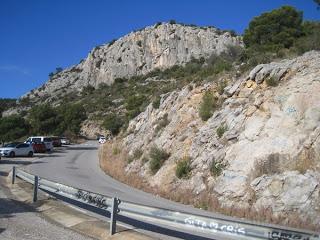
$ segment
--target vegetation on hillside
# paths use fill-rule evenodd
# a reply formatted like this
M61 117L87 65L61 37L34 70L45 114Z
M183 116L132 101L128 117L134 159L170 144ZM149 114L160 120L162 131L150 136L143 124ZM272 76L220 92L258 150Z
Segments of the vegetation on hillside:
M303 21L303 13L290 6L283 6L283 7L262 14L251 21L243 36L243 38L246 48L242 56L241 60L248 63L246 67L252 67L261 63L266 63L276 59L299 55L307 51L314 50L320 50L320 26L319 22Z
M233 74L248 70L260 63L266 63L272 60L299 55L310 50L320 50L320 22L303 21L303 13L290 6L285 6L255 17L250 23L243 36L245 48L229 46L227 51L218 56L214 55L208 58L192 59L182 67L177 65L164 70L156 69L148 74L129 78L116 78L113 85L101 84L97 87L89 86L84 87L80 93L74 92L60 97L53 101L61 107L52 107L48 104L33 107L28 113L22 114L31 127L27 130L32 133L55 134L61 134L66 131L78 134L80 127L80 123L87 118L101 122L103 127L115 135L128 126L129 121L145 109L151 102L154 109L159 108L160 102L160 95L182 88L190 83L199 84L208 81L217 81L223 73ZM205 121L210 118L219 104L219 100L212 93L205 93L199 111L200 117ZM0 100L0 112L15 105L14 100ZM27 98L19 99L18 105L31 107L36 103ZM217 92L222 95L226 82L217 82ZM62 69L58 67L53 74L59 73ZM163 124L159 124L159 131L166 122L164 120ZM267 83L271 86L275 85L271 80ZM175 25L175 20L170 22ZM71 104L65 105L66 101Z
M0 116L4 111L8 110L8 109L16 106L16 99L2 98L0 98Z
M13 115L6 117L2 117L0 120L0 140L7 142L19 139L25 137L30 134L39 135L63 135L67 134L75 135L79 134L80 129L80 125L86 118L86 112L84 108L79 104L65 104L58 107L53 107L48 104L42 104L33 107L25 117L18 115Z
M28 133L28 129L30 128L29 124L25 121L25 119L18 115L11 115L11 116L0 118L0 142L6 142L16 140L24 136Z

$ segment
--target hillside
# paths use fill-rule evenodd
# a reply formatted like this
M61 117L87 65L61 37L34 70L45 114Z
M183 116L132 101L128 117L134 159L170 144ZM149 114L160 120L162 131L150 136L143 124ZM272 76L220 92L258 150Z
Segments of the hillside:
M311 229L319 229L320 183L320 94L320 23L304 21L302 13L287 5L253 18L243 36L235 36L230 32L210 27L199 27L173 23L160 23L129 34L119 39L93 49L85 60L74 66L51 74L48 82L19 99L16 106L4 112L4 116L13 115L0 119L0 136L14 140L28 133L95 137L99 134L112 134L114 138L102 147L100 153L100 163L103 170L113 177L137 188L197 207L235 216Z
M313 51L296 58L256 66L250 73L239 78L226 78L227 85L223 91L219 90L219 81L198 86L191 84L181 90L162 95L159 108L155 109L150 103L147 109L130 122L127 135L111 144L105 145L101 153L101 164L108 173L130 184L134 184L130 176L141 179L137 186L149 191L154 191L164 196L214 210L221 208L228 209L237 209L249 213L258 210L266 212L271 211L273 215L280 214L285 220L280 223L294 225L298 220L307 221L310 225L319 223L320 163L320 94L320 52ZM207 121L203 121L199 115L199 109L208 91L222 102ZM110 162L123 171L114 169ZM155 162L159 165L154 167Z
M234 37L228 32L224 32L212 27L205 27L187 26L179 24L161 23L157 24L132 33L104 45L98 46L91 51L86 59L84 59L78 64L55 74L41 87L26 94L24 97L31 100L41 98L46 100L44 101L56 100L73 91L79 92L86 86L90 85L96 88L102 83L109 85L113 83L116 78L127 78L139 75L144 75L156 69L166 69L175 65L182 65L188 62L194 58L198 59L202 57L209 58L213 53L218 55L227 50L228 46L242 46L243 44L240 37Z

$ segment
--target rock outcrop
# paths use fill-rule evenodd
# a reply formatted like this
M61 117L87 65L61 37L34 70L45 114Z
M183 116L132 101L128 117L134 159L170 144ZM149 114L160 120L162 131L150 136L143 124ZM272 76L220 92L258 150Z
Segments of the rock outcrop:
M126 78L137 75L142 75L156 69L164 69L176 65L181 65L189 61L193 58L208 57L213 54L219 54L227 50L229 46L243 46L241 37L234 37L228 32L223 32L217 29L210 27L199 27L185 26L178 24L163 23L148 27L142 30L131 33L107 44L96 47L89 53L88 57L76 65L66 69L54 75L49 81L39 88L32 91L23 97L35 98L42 97L49 99L58 98L73 91L78 91L89 84L96 87L101 83L112 84L116 78Z
M154 109L151 105L142 113L129 123L129 134L124 140L124 145L132 155L136 149L143 149L146 157L150 147L155 145L171 153L170 157L156 174L152 175L148 169L148 162L135 160L126 167L128 172L137 172L148 180L151 185L169 189L186 188L196 194L207 191L216 196L223 205L232 206L262 208L270 208L275 212L287 213L298 212L305 219L309 218L315 223L320 221L320 73L320 52L313 51L291 60L285 60L257 66L245 78L230 80L221 97L215 90L218 84L212 83L198 87L187 86L182 90L163 95L159 109ZM199 117L198 110L203 94L208 90L215 92L224 102L208 121L204 122ZM192 171L189 179L178 179L175 175L176 162L187 155L191 160ZM267 86L266 80L272 78L280 85L274 87ZM220 166L222 171L219 175L212 173L213 166ZM226 131L220 137L216 131L221 125ZM166 125L160 122L166 117Z

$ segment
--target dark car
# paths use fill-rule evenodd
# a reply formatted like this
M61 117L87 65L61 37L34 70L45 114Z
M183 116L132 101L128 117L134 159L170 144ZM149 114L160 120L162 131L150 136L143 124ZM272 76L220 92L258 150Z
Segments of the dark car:
M61 139L58 137L51 137L52 141L54 147L61 147L62 146Z
M33 142L31 143L35 153L46 153L47 150L46 147L45 143L41 142Z

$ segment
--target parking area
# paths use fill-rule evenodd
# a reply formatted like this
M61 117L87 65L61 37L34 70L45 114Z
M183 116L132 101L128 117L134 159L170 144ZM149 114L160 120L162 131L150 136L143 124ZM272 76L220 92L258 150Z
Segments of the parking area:
M45 153L36 153L31 157L12 157L14 158L8 157L3 157L2 155L0 162L0 176L7 176L12 169L13 166L20 167L32 164L37 164L42 163L42 159L45 158L47 159L51 157L55 157L57 154L65 151L67 147L63 145L63 147L56 148L55 147L53 151Z
M2 157L0 161L0 176L7 176L8 174L11 170L13 166L17 166L15 167L21 166L28 165L33 163L40 159L40 156L36 155L32 157L18 157L12 158Z

